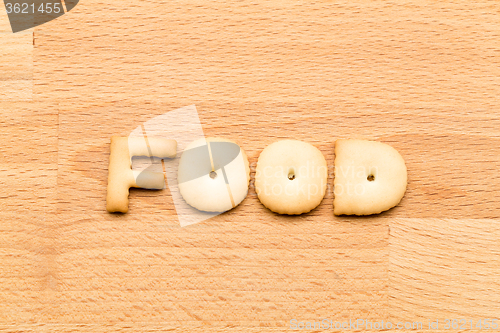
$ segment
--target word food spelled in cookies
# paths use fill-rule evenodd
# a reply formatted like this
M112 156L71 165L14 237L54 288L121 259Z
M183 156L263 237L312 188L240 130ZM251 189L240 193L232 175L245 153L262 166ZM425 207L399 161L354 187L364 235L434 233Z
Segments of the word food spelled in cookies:
M334 215L364 215L377 214L396 206L405 194L407 183L407 169L402 156L392 147L384 143L364 140L337 140L335 147ZM324 198L327 188L328 170L326 161L320 150L308 143L296 140L282 140L269 145L260 154L257 165L255 179L255 189L261 203L271 211L281 214L296 215L309 212L318 206ZM238 144L224 138L203 138L189 144L180 158L177 183L181 194L186 203L200 211L215 213L225 212L239 205L247 196L250 178L249 162L245 153ZM134 187L157 189L163 188L164 178L162 172L143 171L137 174L131 168L131 156L153 156L161 158L175 157L177 148L175 140L135 138L112 137L108 179L107 210L111 212L127 212L129 188Z
M146 156L162 158L172 158L176 156L177 145L176 141L157 138L150 138L148 139L136 137L123 137L113 136L111 138L110 157L108 173L108 184L107 189L106 208L108 212L117 212L126 213L128 210L128 205L129 201L128 196L130 187L135 187L151 189L162 189L164 185L164 178L163 173L159 172L146 171L138 172L131 169L133 156Z

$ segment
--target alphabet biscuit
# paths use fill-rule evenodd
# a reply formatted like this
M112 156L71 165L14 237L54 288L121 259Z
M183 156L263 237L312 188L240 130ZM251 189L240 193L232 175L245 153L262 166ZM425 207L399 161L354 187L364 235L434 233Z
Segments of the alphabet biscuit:
M320 204L325 194L327 185L327 165L323 154L315 147L308 143L296 140L282 140L269 145L260 154L256 170L255 186L258 197L262 204L272 211L281 214L296 215L309 212Z
M249 163L245 152L235 143L229 140L221 138L208 138L197 140L191 143L182 154L179 164L178 182L181 195L189 205L201 211L210 212L225 212L237 206L247 196L250 177Z
M136 137L126 137L112 136L111 139L109 169L108 170L108 181L106 203L106 208L108 212L117 212L126 213L128 210L128 203L129 187L136 187L154 189L162 189L164 184L164 178L163 173L147 171L138 172L131 169L131 160L133 156L154 156L160 158L170 158L175 157L176 153L177 145L176 141L158 138L148 138L148 139Z
M377 214L396 206L405 194L407 183L407 170L404 160L397 150L390 146L381 142L362 140L342 140L336 140L335 151L334 208L334 215L364 215Z

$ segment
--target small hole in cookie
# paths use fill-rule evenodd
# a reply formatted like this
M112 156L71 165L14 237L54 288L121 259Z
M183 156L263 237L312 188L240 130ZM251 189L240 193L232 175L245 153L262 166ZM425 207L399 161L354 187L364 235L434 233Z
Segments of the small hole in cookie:
M211 171L209 175L211 177L209 178L215 179L217 177L217 173L215 171Z
M373 176L372 174L368 176L367 179L369 181L374 181L375 179L374 174Z

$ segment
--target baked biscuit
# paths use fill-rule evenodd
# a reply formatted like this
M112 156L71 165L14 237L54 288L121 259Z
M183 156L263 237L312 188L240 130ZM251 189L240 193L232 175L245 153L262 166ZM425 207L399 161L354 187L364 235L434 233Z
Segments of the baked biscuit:
M362 140L337 140L335 146L334 211L334 215L364 215L377 214L396 206L405 194L407 183L407 170L404 160L397 150L390 146L381 142Z
M235 143L229 140L221 138L203 138L190 143L181 156L179 164L178 179L179 189L182 196L189 205L201 211L210 212L225 212L240 204L247 195L250 177L249 163L245 152Z
M308 143L296 140L282 140L269 145L260 154L256 170L255 187L258 197L262 204L272 211L281 214L295 215L309 212L320 204L325 194L327 183L327 165L323 154L315 147Z
M147 142L145 138L139 137L127 137L111 136L110 156L108 174L108 181L106 203L106 208L108 212L119 212L124 213L128 212L128 205L129 201L128 196L130 187L136 187L152 189L162 189L164 185L164 178L163 173L147 171L138 172L131 169L132 161L132 156L152 156L160 158L170 158L175 157L177 144L175 140L170 140L158 138L149 138Z

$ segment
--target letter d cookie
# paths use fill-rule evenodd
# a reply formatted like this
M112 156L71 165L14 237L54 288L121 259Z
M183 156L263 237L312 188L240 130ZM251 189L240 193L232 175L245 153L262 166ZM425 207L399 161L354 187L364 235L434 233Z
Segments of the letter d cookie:
M377 214L396 206L405 194L407 183L407 170L404 160L397 150L390 146L381 142L362 140L337 140L335 146L334 213L336 215L364 215Z

